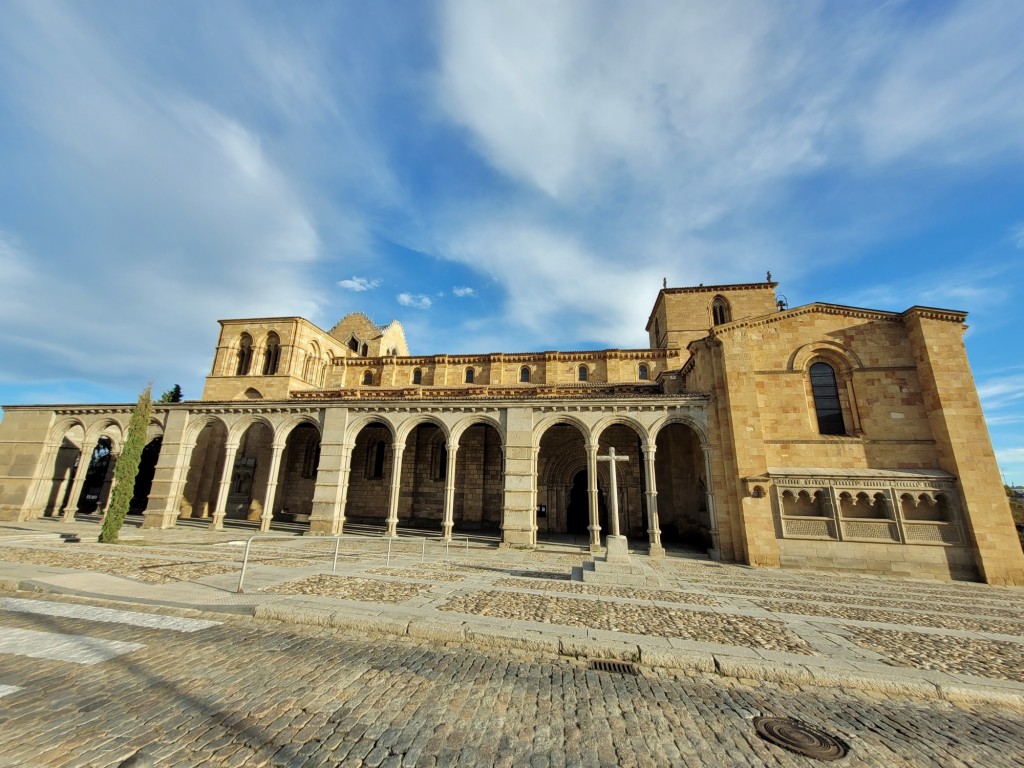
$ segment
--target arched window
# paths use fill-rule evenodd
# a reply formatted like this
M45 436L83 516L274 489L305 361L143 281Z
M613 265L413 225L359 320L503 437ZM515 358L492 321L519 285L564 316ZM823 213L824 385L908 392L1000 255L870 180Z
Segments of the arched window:
M364 386L373 384L373 374L371 370L366 370L364 373L362 382Z
M236 371L236 375L243 376L249 374L252 360L253 350L252 351L253 342L252 337L247 333L243 333L240 339L238 354L238 361Z
M719 325L729 322L731 318L728 303L724 298L719 296L715 298L712 304L712 316L714 325Z
M520 368L519 377L519 381L522 383L529 383L531 379L531 372L528 366L524 366Z
M465 377L464 379L465 383L470 384L474 383L474 369L470 367L465 369Z
M649 380L650 376L649 369L648 365L641 363L638 367L638 380Z
M361 348L360 355L366 357L368 354L368 345L365 343L363 343Z
M382 478L384 468L386 447L384 441L378 441L375 446L374 453L371 478Z
M832 435L842 435L846 433L835 373L831 366L823 362L816 362L810 366L809 373L819 430L819 434Z
M359 343L356 337L352 336L348 342L348 346L352 351L357 352L359 348Z
M580 382L584 382L588 381L588 376L589 372L586 365L580 365L578 368L578 379Z
M276 333L272 332L268 335L264 357L263 375L274 375L277 373L280 356L280 339Z
M422 382L422 370L419 368L417 368L413 371L412 382L415 385L420 385Z

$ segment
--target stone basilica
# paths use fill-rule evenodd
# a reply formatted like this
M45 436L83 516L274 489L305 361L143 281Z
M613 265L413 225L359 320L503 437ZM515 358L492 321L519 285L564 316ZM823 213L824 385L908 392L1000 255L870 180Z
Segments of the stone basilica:
M393 536L399 527L494 535L506 546L530 547L546 537L576 535L597 552L608 529L609 449L628 460L617 465L620 523L633 548L656 558L681 546L747 564L1024 584L1024 564L963 345L965 312L916 306L898 313L820 303L785 309L771 282L661 289L648 319L649 349L413 356L398 321L379 328L363 314L350 314L327 332L298 317L224 320L201 401L156 404L132 505L147 527L171 528L179 518L206 518L215 529L242 518L267 530L274 521L298 522L314 534L338 534L357 522ZM6 406L0 428L0 521L104 511L131 405Z

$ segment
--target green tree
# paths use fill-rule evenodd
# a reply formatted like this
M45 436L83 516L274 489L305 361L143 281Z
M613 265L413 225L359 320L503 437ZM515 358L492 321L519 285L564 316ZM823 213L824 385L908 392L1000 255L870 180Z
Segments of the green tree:
M142 392L132 413L123 447L114 469L114 487L110 503L103 524L99 538L99 543L117 543L118 535L128 511L133 494L152 409L151 382Z
M165 391L160 398L160 402L165 403L178 403L182 401L182 391L180 385L175 384L172 389Z

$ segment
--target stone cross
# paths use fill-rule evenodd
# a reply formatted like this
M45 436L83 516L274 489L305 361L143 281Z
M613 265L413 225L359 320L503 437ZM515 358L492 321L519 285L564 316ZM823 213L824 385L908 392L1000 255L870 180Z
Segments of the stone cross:
M625 462L629 460L629 456L617 456L614 447L609 447L607 456L598 456L597 461L606 461L610 463L610 493L611 503L609 511L611 530L611 535L617 537L620 535L617 491L617 481L616 462Z

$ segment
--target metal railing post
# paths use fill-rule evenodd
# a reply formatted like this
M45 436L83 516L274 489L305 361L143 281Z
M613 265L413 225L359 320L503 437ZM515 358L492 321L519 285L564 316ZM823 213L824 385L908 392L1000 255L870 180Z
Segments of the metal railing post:
M244 552L243 561L240 573L239 580L236 592L240 594L243 593L243 585L250 549L252 542L258 537L252 536L247 541Z

